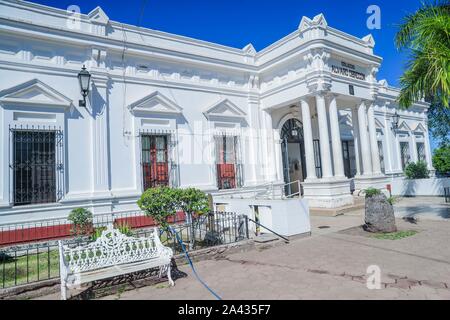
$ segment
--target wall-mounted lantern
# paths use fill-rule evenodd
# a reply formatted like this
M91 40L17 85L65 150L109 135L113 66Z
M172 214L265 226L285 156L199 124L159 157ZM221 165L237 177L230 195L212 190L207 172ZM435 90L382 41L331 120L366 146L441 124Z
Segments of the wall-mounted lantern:
M392 117L392 128L395 130L399 129L398 128L399 123L400 115L398 115L397 110L394 115Z
M81 91L82 97L83 95L83 100L79 100L79 106L82 107L86 107L86 96L88 95L89 91L90 81L91 75L86 69L84 65L82 69L78 74L79 83Z

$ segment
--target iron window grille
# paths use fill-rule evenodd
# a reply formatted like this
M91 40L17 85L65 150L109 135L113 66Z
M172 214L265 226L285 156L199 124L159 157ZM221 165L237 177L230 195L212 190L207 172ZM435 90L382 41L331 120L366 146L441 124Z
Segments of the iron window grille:
M16 127L9 127L11 147L10 165L12 184L12 202L14 206L28 205L48 203L54 203L60 200L63 195L64 169L63 160L64 156L63 149L63 131L59 128L53 127Z
M179 180L178 167L176 159L176 145L177 147L176 131L172 130L156 129L149 130L139 130L140 150L141 162L140 162L142 182L143 191L151 187L162 186L168 186L175 187L179 185Z
M417 142L416 144L418 160L424 162L426 162L425 146L423 142Z
M243 187L243 167L241 153L241 145L239 136L223 134L214 136L216 159L216 169L217 185L219 189L231 189Z
M406 165L410 162L410 155L409 146L409 142L400 142L400 146L401 158L402 169L405 169Z
M168 149L168 135L150 135L146 134L141 136L141 151L142 161L141 161L143 180L143 185L144 191L149 188L160 186L169 186L169 172Z
M380 165L380 169L382 173L385 173L385 166L384 159L383 146L382 141L377 141L378 150L379 156Z

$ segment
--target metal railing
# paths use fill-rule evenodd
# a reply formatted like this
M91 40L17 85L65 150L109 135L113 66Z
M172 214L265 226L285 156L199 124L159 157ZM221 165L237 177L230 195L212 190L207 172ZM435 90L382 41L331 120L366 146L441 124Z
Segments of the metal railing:
M270 199L281 199L292 198L298 196L299 198L302 194L302 186L300 180L295 181L283 184L276 184L272 182L260 185L239 189L235 189L224 192L221 192L216 195L220 196L230 196L230 198L237 198ZM291 185L298 185L298 192L291 192Z
M0 289L51 279L57 279L59 275L59 256L57 239L48 241L22 244L6 247L0 247ZM193 218L191 223L184 222L172 224L182 240L191 251L218 245L234 243L249 238L248 220L246 216L228 212L213 212ZM177 241L175 235L160 229L160 239L163 244L171 248L176 255L182 253L181 245ZM94 240L91 235L71 236L63 240L67 246L76 246L86 244ZM135 227L132 231L133 236L144 237L151 232L152 227ZM118 220L112 220L105 215L103 220L97 217L94 228L98 228Z
M254 223L256 225L261 227L265 229L282 239L286 242L289 243L290 241L289 239L283 236L269 228L250 218L248 218L249 221Z
M43 220L0 225L0 247L22 243L26 243L71 237L73 227L70 221L66 218L52 218ZM132 228L139 228L157 225L152 218L145 216L144 212L137 210L135 211L124 211L111 213L97 214L93 215L93 228L104 226L111 224L126 224ZM184 212L178 212L174 217L169 220L170 223L176 223L184 221Z

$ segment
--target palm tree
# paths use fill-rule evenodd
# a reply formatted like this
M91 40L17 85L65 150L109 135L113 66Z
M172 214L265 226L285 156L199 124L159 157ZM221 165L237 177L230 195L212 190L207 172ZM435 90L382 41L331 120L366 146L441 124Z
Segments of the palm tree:
M398 49L406 49L410 51L410 57L407 63L407 69L400 79L401 91L398 100L401 107L406 108L410 107L414 102L424 99L442 104L446 107L449 107L450 89L450 2L448 1L439 1L432 3L423 3L421 8L417 10L414 14L407 15L404 19L396 36L395 42Z

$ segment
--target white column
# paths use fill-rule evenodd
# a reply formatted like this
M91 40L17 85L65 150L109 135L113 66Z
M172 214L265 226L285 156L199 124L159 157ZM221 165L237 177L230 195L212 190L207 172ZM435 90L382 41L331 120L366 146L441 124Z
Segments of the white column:
M109 152L108 148L109 146L108 118L109 114L107 86L108 86L108 81L106 77L99 76L97 77L93 77L93 82L91 98L91 110L92 114L91 123L91 138L92 156L93 182L92 180L93 193L105 195L110 195L111 184L110 183L110 175L109 160L108 156Z
M342 149L342 143L340 134L339 123L338 111L337 107L336 96L331 94L329 105L330 129L331 138L332 142L332 146L334 169L334 173L335 177L341 178L345 178L344 169Z
M428 126L427 124L427 129L424 135L425 152L426 156L427 166L429 170L434 170L434 168L432 164L432 157L430 145L429 134Z
M360 141L362 161L363 168L362 169L362 175L372 175L372 167L370 151L370 144L367 130L366 115L366 108L365 101L362 101L358 108L358 120L360 137Z
M381 174L381 170L379 153L378 148L378 143L376 131L375 118L374 109L374 105L375 104L371 103L368 109L368 121L369 135L371 155L372 163L372 167L373 173L378 175Z
M390 174L393 170L392 149L394 139L393 139L391 131L391 124L390 117L385 114L384 121L384 137L383 144L386 151L385 160L385 172Z
M320 144L321 158L323 178L329 178L333 177L331 160L330 146L328 126L327 116L325 102L325 98L323 94L320 93L315 96L316 100L316 104L318 116L319 132Z
M355 154L356 172L356 176L362 175L361 174L361 162L360 141L359 125L358 120L358 113L356 108L352 108L352 122L353 130L354 144Z
M314 151L313 142L312 127L311 120L310 107L308 103L305 99L301 99L301 106L303 129L305 150L305 154L307 177L305 177L309 180L313 179L317 179L315 167Z

